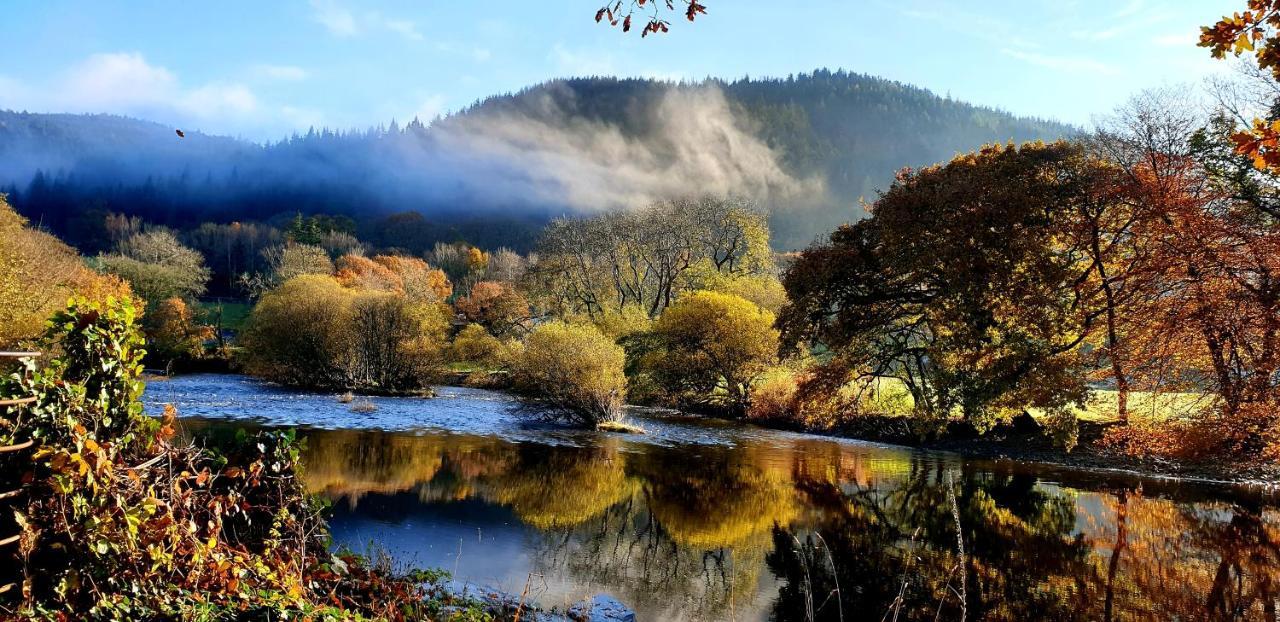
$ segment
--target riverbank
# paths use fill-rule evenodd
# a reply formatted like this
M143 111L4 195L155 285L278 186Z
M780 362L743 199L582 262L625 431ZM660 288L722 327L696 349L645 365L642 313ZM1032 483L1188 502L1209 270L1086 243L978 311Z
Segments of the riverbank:
M1269 535L1275 524L1277 496L1254 489L1181 479L1141 477L1106 469L1058 467L1022 460L998 461L868 442L852 442L652 409L633 409L630 415L647 430L645 435L605 433L532 420L512 393L441 386L435 399L367 398L379 407L371 413L354 413L327 393L295 392L243 376L177 376L146 387L147 412L160 412L168 402L177 405L182 431L204 444L248 430L296 428L305 442L300 458L303 488L324 498L333 546L405 566L444 569L489 610L495 601L527 605L520 619L530 621L606 594L643 620L776 619L804 610L807 585L824 594L830 580L813 581L815 570L840 576L844 611L886 612L900 593L884 576L919 576L940 587L954 571L955 511L961 518L975 569L994 579L970 594L985 611L1012 611L1023 619L1101 619L1107 586L1096 571L1110 563L1119 516L1132 539L1129 551L1161 551L1160 556L1124 555L1114 582L1145 587L1142 578L1174 567L1180 573L1167 583L1196 597L1172 600L1162 586L1115 593L1114 610L1148 612L1161 603L1161 618L1203 619L1219 560L1259 559L1239 585L1247 597L1276 575ZM936 614L938 593L912 588L920 609ZM817 532L831 548L830 557L805 543ZM1012 592L999 586L1026 585Z
M901 417L862 417L835 428L803 427L788 421L752 421L748 422L765 428L808 433L831 437L891 444L906 447L948 452L977 459L1030 463L1131 475L1235 484L1280 492L1280 464L1254 464L1191 462L1157 459L1140 459L1104 446L1100 442L1105 431L1112 424L1088 420L1080 420L1078 444L1071 452L1064 452L1033 419L1022 418L979 436L969 426L953 423L941 438L923 441L910 429L909 420ZM509 392L509 376L505 373L486 371L453 371L442 378L444 386ZM422 394L407 395L391 393L389 397L429 397ZM379 396L375 393L357 392L356 397Z
M977 435L968 425L953 423L940 438L923 440L911 430L907 419L899 417L863 417L835 428L813 428L777 421L753 421L763 427L789 430L834 437L885 443L921 449L950 452L967 457L997 461L1011 461L1160 478L1170 478L1247 486L1280 493L1280 463L1191 462L1157 458L1138 458L1105 446L1101 442L1106 429L1114 424L1080 420L1078 445L1069 453L1057 445L1044 429L1028 417L1016 419L1013 423L999 426L983 435Z

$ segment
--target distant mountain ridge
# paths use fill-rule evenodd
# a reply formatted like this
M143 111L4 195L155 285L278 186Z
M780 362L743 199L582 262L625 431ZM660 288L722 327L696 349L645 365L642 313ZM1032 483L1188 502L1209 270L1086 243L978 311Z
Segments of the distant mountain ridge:
M529 248L541 223L557 215L622 208L670 194L711 192L754 195L774 209L773 223L779 248L799 248L836 225L861 216L859 198L873 199L900 167L928 165L991 142L1049 140L1077 133L1075 128L1048 120L1024 117L939 96L925 89L863 74L822 70L790 77L685 83L597 77L552 80L515 93L490 97L428 126L419 120L360 131L314 130L267 145L202 134L195 128L183 128L187 138L176 137L173 127L114 115L41 114L0 111L0 185L27 216L38 218L76 243L82 221L112 211L139 215L156 223L188 228L204 220L269 220L298 212L342 214L368 224L397 212L420 211L429 225L425 238L471 238L472 243Z

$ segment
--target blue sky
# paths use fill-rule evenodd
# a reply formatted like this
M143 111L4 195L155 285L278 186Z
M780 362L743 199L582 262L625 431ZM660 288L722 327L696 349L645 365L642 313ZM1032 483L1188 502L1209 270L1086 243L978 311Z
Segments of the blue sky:
M7 31L0 49L0 108L37 111L114 112L212 132L270 141L311 126L360 127L453 111L487 95L514 90L552 77L597 74L693 79L704 77L779 76L825 67L869 73L923 86L964 100L1083 125L1144 88L1198 82L1210 73L1230 70L1195 45L1199 27L1243 6L1243 0L705 0L710 13L693 25L678 19L669 34L644 40L592 22L599 0L508 1L424 0L220 0L212 2L65 0L10 0L0 10Z

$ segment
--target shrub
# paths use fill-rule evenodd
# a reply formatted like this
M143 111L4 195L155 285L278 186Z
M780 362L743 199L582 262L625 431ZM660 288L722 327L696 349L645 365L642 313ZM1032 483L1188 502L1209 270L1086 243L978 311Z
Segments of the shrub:
M449 298L452 293L452 286L446 274L441 270L433 268L422 259L393 255L374 256L373 260L389 269L400 279L401 289L408 298L416 302L440 302Z
M538 327L530 336L514 370L515 381L521 389L545 405L549 416L579 424L592 425L621 419L627 383L624 371L625 357L624 350L591 325L575 325L553 320Z
M1101 443L1106 446L1140 458L1161 458L1183 460L1201 460L1228 457L1239 463L1280 459L1280 416L1275 405L1263 403L1250 403L1242 406L1233 417L1223 414L1220 404L1207 404L1199 411L1185 417L1169 417L1159 414L1145 416L1132 412L1126 424L1111 426L1105 431Z
M359 292L354 294L349 308L347 357L338 364L344 369L347 384L354 387L390 390L404 390L421 388L433 380L444 361L448 316L443 304L414 303L401 294L385 292Z
M320 275L304 275L288 280L277 289L264 295L251 312L245 332L241 338L245 354L245 368L249 373L288 385L322 387L340 387L346 384L344 364L349 342L351 297L332 277Z
M16 514L21 533L23 601L17 614L27 619L362 619L366 616L391 620L425 619L444 603L432 598L424 573L396 576L351 555L330 555L326 525L297 473L300 449L291 433L239 434L215 451L175 440L176 412L170 407L159 422L145 417L140 403L142 342L131 301L110 299L101 305L80 300L53 318L43 346L63 353L46 369L26 360L21 370L0 383L0 396L34 395L38 400L15 417L15 435L40 440L23 477L29 487L26 504Z
M444 360L448 315L447 307L439 303L415 302L396 292L345 289L332 276L304 275L285 282L281 287L264 295L252 313L243 339L247 372L286 384L313 388L400 391L421 388L434 379Z
M341 257L334 263L335 277L344 287L384 291L403 291L403 282L393 271L384 265L361 255L349 254Z
M685 404L722 405L738 416L747 412L752 387L774 360L778 346L778 331L773 328L773 314L738 296L700 290L682 298L659 318L653 330L664 352L656 364L655 377L673 399Z
M453 362L468 363L492 368L504 366L509 360L508 348L498 339L490 334L484 327L478 324L468 324L455 336L450 349L450 357Z
M797 422L795 400L797 389L796 378L789 374L771 374L752 388L749 407L746 414L748 418L763 422Z
M128 285L117 277L98 274L88 268L76 252L53 236L26 226L27 222L8 205L4 196L0 194L0 349L14 348L33 341L41 335L48 317L64 307L69 297L80 296L100 302L109 297L122 298L131 295Z

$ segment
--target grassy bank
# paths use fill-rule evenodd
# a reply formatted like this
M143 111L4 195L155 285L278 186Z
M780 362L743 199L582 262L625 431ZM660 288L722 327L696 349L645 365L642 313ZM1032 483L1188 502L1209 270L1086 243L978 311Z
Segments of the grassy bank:
M878 384L871 400L882 405L897 405L893 411L849 417L829 426L804 425L784 420L757 420L761 425L856 439L949 451L972 457L1042 463L1093 469L1113 469L1157 476L1165 476L1280 486L1280 465L1263 459L1248 461L1212 459L1175 459L1153 455L1135 455L1106 442L1107 432L1122 425L1117 412L1118 393L1113 390L1094 390L1084 407L1072 409L1078 424L1077 445L1068 452L1049 433L1049 415L1042 411L1028 411L1034 423L1020 417L980 435L957 415L936 435L924 438L911 424L909 395L891 379ZM1131 392L1128 397L1129 424L1149 429L1191 424L1208 405L1213 396L1204 394Z

